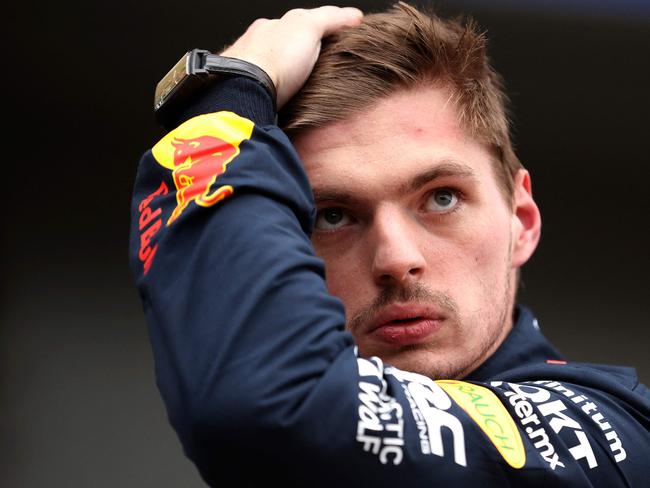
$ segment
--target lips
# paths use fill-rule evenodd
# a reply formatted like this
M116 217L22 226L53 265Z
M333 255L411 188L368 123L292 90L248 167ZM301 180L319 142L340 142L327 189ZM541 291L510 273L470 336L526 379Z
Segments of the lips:
M439 330L445 318L442 312L432 306L413 304L393 304L381 310L372 320L368 332L369 336L381 342L396 345L406 345L422 343L427 341L429 337Z

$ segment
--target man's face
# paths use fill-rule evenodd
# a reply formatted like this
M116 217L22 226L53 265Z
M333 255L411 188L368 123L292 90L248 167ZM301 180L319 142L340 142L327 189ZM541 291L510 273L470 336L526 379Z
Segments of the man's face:
M428 88L394 94L351 118L309 131L293 141L304 163L314 191L318 212L313 241L317 253L325 260L328 290L344 302L348 328L355 338L362 356L377 355L390 365L438 378L463 377L483 362L497 348L511 328L516 269L532 255L539 233L539 215L531 197L527 173L522 170L515 181L515 205L509 205L497 185L489 151L462 131L455 108L444 89ZM536 214L536 234L529 235L531 224L531 211Z

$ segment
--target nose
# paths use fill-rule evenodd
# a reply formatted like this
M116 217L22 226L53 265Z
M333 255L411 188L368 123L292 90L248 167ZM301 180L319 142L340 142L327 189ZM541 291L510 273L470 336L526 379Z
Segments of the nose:
M426 261L420 247L419 225L411 218L398 208L384 208L377 212L373 220L370 235L374 245L370 247L373 253L372 258L372 273L375 283L382 287L398 285L402 286L410 284L419 280L424 272L426 265Z

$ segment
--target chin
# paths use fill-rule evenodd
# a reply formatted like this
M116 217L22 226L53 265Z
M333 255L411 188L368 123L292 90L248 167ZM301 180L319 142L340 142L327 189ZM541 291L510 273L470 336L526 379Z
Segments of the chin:
M399 352L363 355L364 357L371 356L379 356L385 364L390 365L402 370L417 373L434 379L460 379L468 374L471 363L461 355L449 354L446 355L425 350L413 346L401 349Z

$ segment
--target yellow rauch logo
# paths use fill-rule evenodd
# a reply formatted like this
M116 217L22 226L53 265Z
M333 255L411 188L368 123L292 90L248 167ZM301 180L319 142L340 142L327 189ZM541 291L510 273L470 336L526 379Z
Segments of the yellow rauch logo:
M485 433L508 464L517 469L524 466L526 459L525 451L520 434L512 418L497 396L487 388L466 382L451 380L440 380L436 382L462 409L466 411Z

